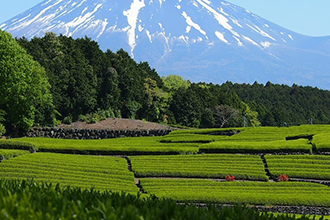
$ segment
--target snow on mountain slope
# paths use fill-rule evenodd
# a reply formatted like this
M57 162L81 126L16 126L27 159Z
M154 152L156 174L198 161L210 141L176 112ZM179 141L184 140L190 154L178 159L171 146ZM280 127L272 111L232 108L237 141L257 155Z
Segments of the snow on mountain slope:
M224 1L206 0L134 0L126 1L104 0L47 0L6 22L0 25L0 28L9 32L18 37L24 36L28 38L35 36L41 37L47 32L53 32L70 36L74 38L88 36L97 41L103 50L110 49L114 51L124 47L136 61L148 61L162 75L177 74L193 81L203 81L219 83L229 80L236 82L247 82L251 83L256 80L260 82L271 81L277 83L311 85L329 89L330 59L330 38L314 38L301 35L280 27L242 8Z

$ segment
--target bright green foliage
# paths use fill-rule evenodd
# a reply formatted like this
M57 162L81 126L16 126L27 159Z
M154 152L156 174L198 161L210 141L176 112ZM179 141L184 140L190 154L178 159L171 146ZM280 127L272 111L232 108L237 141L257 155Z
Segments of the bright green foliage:
M38 112L38 109L48 109L47 113L52 116L52 97L49 91L50 86L44 70L31 56L27 54L25 50L15 41L10 34L0 30L0 109L4 110L6 114L5 116L6 126L23 131L27 131L34 125L36 113Z
M255 180L268 181L268 178L265 173L263 162L259 156L245 155L212 154L207 154L203 155L185 155L163 156L133 156L129 157L132 163L133 170L136 176L141 177L181 177L216 178L220 178L224 179L228 175L234 175L236 179Z
M225 135L221 135L221 133L225 134L226 133L232 133L230 132L236 133L240 131L235 128L231 129L221 129L217 128L219 129L188 129L176 130L172 131L169 135L164 136L161 141L167 143L198 143L203 144L212 142L217 141L224 141L228 140L229 136ZM204 145L199 145L202 146Z
M31 152L24 150L12 150L0 149L0 160L4 159L8 159L14 157L20 156L21 155L28 154Z
M294 140L288 141L284 140L276 141L255 142L251 141L247 142L242 141L238 142L232 141L219 141L206 144L200 146L200 151L204 152L231 153L261 153L284 152L299 152L312 153L312 145L308 144L307 140L301 140Z
M266 205L298 205L321 206L330 206L330 188L320 184L289 182L280 182L276 183L270 182L218 182L210 180L184 179L140 179L144 189L150 194L154 194L160 198L171 198L178 201L185 202L216 202L228 204L243 204Z
M34 179L35 181L42 182L60 183L62 185L76 186L84 188L88 188L93 187L97 189L120 191L124 191L132 193L136 193L138 190L134 183L134 178L133 173L129 172L126 160L122 158L99 156L93 156L71 155L48 153L36 153L32 154L24 155L9 160L5 160L0 163L0 177L10 179Z
M198 144L189 143L185 144L176 144L160 143L161 137L141 137L137 138L121 138L113 139L91 140L76 140L62 139L40 138L23 138L4 140L3 142L9 145L11 142L15 143L19 142L24 143L28 143L38 150L41 151L68 153L99 154L168 154L180 154L178 153L185 154L198 152Z
M24 147L25 143L29 143L29 149L54 152L70 153L107 154L185 154L201 152L220 153L260 153L283 152L301 152L308 153L312 152L313 146L306 137L316 134L314 138L318 137L318 133L330 132L330 126L312 126L301 126L285 128L271 127L265 127L225 129L207 129L177 130L164 137L149 137L129 138L94 140L69 140L38 138L23 138L0 141L0 143L7 143L5 148L14 149L28 149L26 148L16 147L10 148L10 143L16 143L21 142ZM231 136L220 135L219 134L224 134L237 133ZM286 141L286 137L294 138ZM294 140L295 136L298 140Z
M186 89L191 85L190 81L186 80L184 80L181 76L175 75L167 75L169 76L164 76L163 75L162 80L164 84L165 88L169 89L170 91L174 91L180 89L178 88L182 88Z
M265 157L271 174L277 177L281 175L286 174L290 178L298 178L315 179L330 180L330 174L329 170L330 166L330 156L310 155L266 155Z
M166 112L168 108L168 102L170 95L169 93L165 92L157 86L157 81L150 78L146 78L144 84L147 101L143 117L149 121L155 121L164 122L166 123L166 120L164 121L164 117Z
M244 105L243 115L246 119L248 124L245 125L247 126L252 125L253 127L260 126L261 124L258 119L258 112L256 111L251 110L250 106L247 104L243 102L242 103L243 107Z
M161 141L165 143L207 143L215 141L221 139L226 138L221 136L219 137L211 135L195 134L172 134L174 135L170 135L163 137Z
M216 132L231 132L229 131L239 132L240 130L240 128L214 128L210 129L208 128L206 129L187 129L175 130L170 133L171 137L172 135L183 134L201 134L205 135ZM213 135L216 137L217 137L217 135ZM227 136L222 136L225 137Z
M307 139L301 138L300 139L287 141L285 137L302 137L310 135L314 133L320 132L320 130L327 131L330 127L330 126L300 126L298 127L283 128L273 127L237 128L233 129L203 129L179 130L171 132L168 136L163 137L162 142L173 143L200 143L199 148L201 152L220 153L255 153L278 152L303 152L310 153L312 150L312 146ZM232 133L237 133L231 136L221 135L216 135L221 133L225 134Z
M177 205L175 201L169 200L160 200L154 197L142 198L135 195L114 193L107 191L102 192L92 189L85 189L70 187L62 187L58 185L45 184L41 184L30 181L16 181L0 180L0 218L5 220L8 219L17 219L15 220L30 219L40 220L47 219L133 219L185 219L208 220L222 219L233 220L268 220L277 219L281 220L298 219L294 216L276 215L264 213L258 213L240 206L232 208L224 207L220 209L215 206L210 206L206 209L198 208L194 206L184 205ZM302 216L299 219L308 220L308 217Z
M9 140L0 140L0 149L11 149L24 150L28 151L33 152L37 150L37 147L33 144L26 142L18 141L15 139L11 139Z
M321 134L316 134L313 138L312 142L314 146L315 146L317 151L328 152L330 152L330 137L329 133L323 133Z

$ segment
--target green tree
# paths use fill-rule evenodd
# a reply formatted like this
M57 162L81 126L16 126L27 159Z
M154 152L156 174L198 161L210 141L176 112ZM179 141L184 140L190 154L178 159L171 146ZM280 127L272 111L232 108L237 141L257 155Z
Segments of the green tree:
M164 121L165 114L167 109L168 109L168 101L170 96L169 93L165 92L157 86L157 81L150 78L146 78L144 84L146 96L145 98L147 102L143 109L144 114L142 116L149 121L162 122Z
M242 113L245 118L247 119L248 123L254 127L259 126L261 125L260 121L258 119L258 112L251 110L250 106L244 102L242 100L242 104L244 107L244 109Z
M181 76L175 75L169 75L165 77L164 75L162 78L162 80L164 84L165 88L169 89L171 91L176 90L180 88L188 89L188 86L189 88L191 84L190 81L186 80L184 80Z
M9 33L0 30L0 108L6 112L5 119L6 120L5 125L9 127L21 131L27 131L34 125L36 109L40 106L52 106L52 97L49 90L50 88L45 70L23 49Z

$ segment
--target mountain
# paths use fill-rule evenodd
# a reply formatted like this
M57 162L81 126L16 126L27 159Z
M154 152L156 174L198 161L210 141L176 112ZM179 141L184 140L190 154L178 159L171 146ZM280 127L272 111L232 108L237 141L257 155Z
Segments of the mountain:
M330 89L330 37L312 37L301 35L281 27L256 15L245 9L225 1L213 0L132 0L128 1L102 0L46 0L27 11L0 25L0 29L10 32L13 36L31 38L35 36L40 37L47 32L53 32L77 38L87 36L97 41L104 50L109 49L116 51L121 48L129 52L136 61L148 61L151 66L155 68L160 75L176 74L192 81L201 81L217 83L228 81L243 83L252 83L256 81L264 83L268 81L275 83L309 85Z

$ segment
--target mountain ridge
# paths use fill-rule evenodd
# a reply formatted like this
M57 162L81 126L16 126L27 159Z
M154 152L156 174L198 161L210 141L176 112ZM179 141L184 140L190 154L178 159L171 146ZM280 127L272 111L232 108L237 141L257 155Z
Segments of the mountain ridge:
M119 3L113 0L48 0L39 4L27 11L0 25L0 28L11 33L16 37L24 37L42 36L48 31L76 38L87 36L98 42L103 50L110 49L115 51L122 48L138 61L147 61L162 75L177 74L193 81L201 81L219 83L227 81L253 83L254 81L263 82L271 81L275 83L310 85L322 88L330 88L328 76L330 72L330 37L310 37L299 34L281 27L258 16L245 9L222 0L217 4L209 0L187 0L169 1L135 0Z

